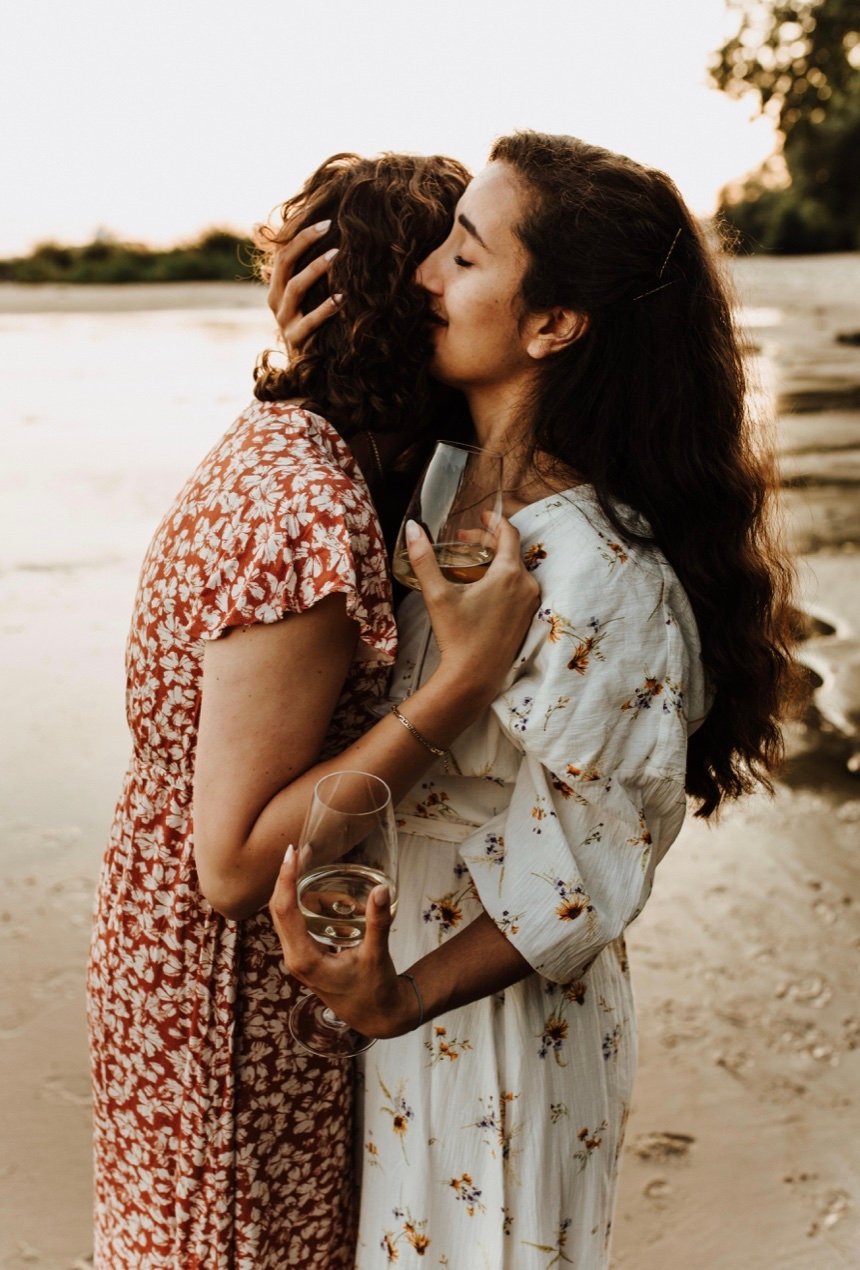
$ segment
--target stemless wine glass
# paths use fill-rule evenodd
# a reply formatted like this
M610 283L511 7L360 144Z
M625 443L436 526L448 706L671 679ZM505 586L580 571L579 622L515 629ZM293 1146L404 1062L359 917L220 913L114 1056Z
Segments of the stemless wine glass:
M308 930L316 940L334 949L358 946L365 934L367 900L374 886L385 884L390 890L392 915L397 909L397 833L390 791L383 779L362 771L339 771L328 774L316 784L304 824L298 850L298 905ZM314 995L305 995L292 1010L289 1021L293 1038L312 1053L333 1057L347 1057L367 1050L374 1042L348 1026Z
M421 589L408 558L404 526L409 518L420 524L430 539L440 570L448 581L463 585L480 580L492 561L495 550L495 537L502 506L502 456L483 449L454 442L439 441L410 502L395 545L392 568L395 578L406 587Z

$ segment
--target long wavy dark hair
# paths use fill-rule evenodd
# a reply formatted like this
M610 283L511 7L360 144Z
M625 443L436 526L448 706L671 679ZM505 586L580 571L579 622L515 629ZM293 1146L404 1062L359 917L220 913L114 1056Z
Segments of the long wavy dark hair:
M671 180L663 173L571 137L522 132L497 140L490 157L513 167L525 189L527 211L516 230L529 255L522 295L528 312L560 306L588 315L588 330L576 343L545 361L528 411L535 455L545 454L593 486L607 519L627 540L656 541L685 587L698 623L704 667L716 695L706 721L690 738L686 783L702 817L761 783L771 791L770 773L783 755L781 719L798 686L798 670L791 653L793 571L774 518L775 464L749 412L745 373L727 290L703 234ZM645 516L654 538L643 538L618 506L624 504Z
M304 398L310 408L320 411L347 441L360 432L402 434L403 445L390 467L402 477L373 492L384 521L396 516L400 508L385 510L386 500L405 490L438 435L464 435L468 416L461 396L433 383L427 374L431 351L426 318L426 297L415 281L416 266L448 236L455 206L471 177L466 168L449 157L386 153L372 159L342 152L329 158L309 177L301 191L282 205L278 227L262 226L257 232L257 269L264 278L269 273L274 253L305 227L329 219L332 225L295 265L296 272L334 246L340 249L327 274L305 296L304 311L311 311L332 293L344 294L338 312L311 336L286 368L276 366L268 351L258 360L254 394L262 401Z

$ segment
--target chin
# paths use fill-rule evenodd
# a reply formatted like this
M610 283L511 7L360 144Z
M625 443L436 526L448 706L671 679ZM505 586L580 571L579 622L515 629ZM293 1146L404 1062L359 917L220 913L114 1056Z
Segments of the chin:
M436 356L430 359L429 368L429 372L433 379L448 386L454 387L458 386L453 378L447 373L444 365Z

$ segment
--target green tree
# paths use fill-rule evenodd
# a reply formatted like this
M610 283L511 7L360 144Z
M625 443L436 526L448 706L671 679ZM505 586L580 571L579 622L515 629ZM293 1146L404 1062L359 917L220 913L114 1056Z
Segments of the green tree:
M0 282L95 284L167 282L222 280L226 282L253 278L253 246L249 239L238 236L227 230L211 229L193 243L162 250L153 250L143 245L119 242L112 239L98 239L82 246L62 246L51 242L38 245L29 256L0 262Z
M714 84L737 98L755 92L762 112L772 117L782 140L782 155L789 184L780 189L771 163L739 187L724 192L721 211L750 244L781 252L845 250L860 248L860 47L860 6L854 0L726 0L739 16L738 30L713 57L710 70Z

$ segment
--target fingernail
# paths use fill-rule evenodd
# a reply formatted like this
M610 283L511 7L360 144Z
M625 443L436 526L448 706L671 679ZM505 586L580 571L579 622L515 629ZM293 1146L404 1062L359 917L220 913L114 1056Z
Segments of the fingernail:
M332 304L339 306L343 300L343 293L336 293L330 297Z
M419 525L413 520L409 519L406 523L405 528L405 535L408 543L415 543L420 538L421 532Z
M339 248L333 248L324 253L324 259L330 261L338 254Z
M331 220L329 219L316 223L313 227L318 234L323 234L331 227Z
M390 890L388 886L384 886L377 889L375 897L375 902L378 908L383 909L388 907L390 903Z
M284 864L291 864L295 856L295 848L291 843L287 849L284 859Z

